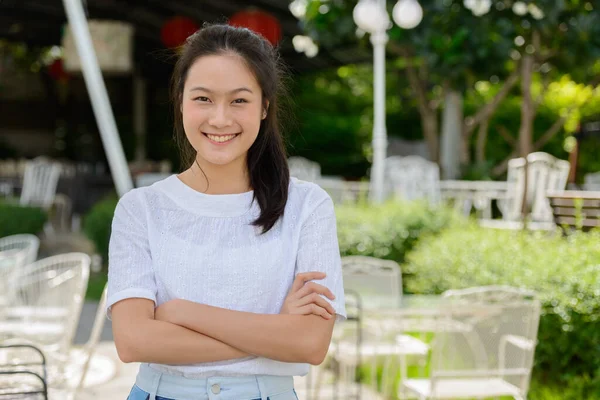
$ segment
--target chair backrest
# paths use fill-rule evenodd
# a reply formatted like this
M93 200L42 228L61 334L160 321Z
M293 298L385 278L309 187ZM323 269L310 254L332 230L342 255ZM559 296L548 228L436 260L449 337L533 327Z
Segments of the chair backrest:
M14 249L0 252L0 321L2 318L2 311L8 306L14 303L15 299L16 287L15 283L23 269L28 253L28 249Z
M38 206L44 209L50 208L52 204L60 175L61 168L59 164L51 161L44 157L40 157L27 162L24 173L22 190L20 200L20 204Z
M0 238L0 253L18 251L24 250L26 253L24 260L23 260L25 264L33 263L37 258L40 242L38 237L32 234L18 234Z
M524 193L527 190L527 207L531 209L531 218L535 221L552 221L552 210L546 195L548 191L564 190L568 180L570 165L568 161L558 159L549 154L541 152L528 154L527 159L523 158L509 160L507 181L511 184L513 189L509 196L507 208L503 218L510 221L520 220L522 213ZM527 168L527 179L525 179L525 172Z
M600 172L597 172L593 173L589 173L584 176L584 188L585 190L589 190L600 191Z
M441 200L440 178L439 166L435 163L427 160L419 156L409 156L405 157L397 156L392 156L384 160L384 179L386 183L386 192L385 197L396 197L408 200L427 200L432 204L438 204Z
M538 330L540 311L540 304L533 292L505 286L487 286L444 292L445 304L433 342L432 351L431 375L434 395L438 383L445 379L464 380L464 386L468 387L469 379L501 378L525 399L528 390Z
M149 186L161 180L163 180L171 176L171 173L143 173L138 175L135 179L136 187L142 187Z
M303 157L296 156L288 158L288 164L290 172L290 176L295 177L298 179L306 181L313 182L317 181L321 176L321 169L320 165L316 162L307 159Z
M342 271L345 291L350 291L359 295L362 302L376 302L381 301L397 303L401 302L402 290L402 281L401 268L397 263L393 261L364 256L347 256L342 258Z
M21 306L32 307L37 311L22 317L23 321L33 326L38 322L48 323L49 315L52 315L51 321L58 329L50 333L46 332L38 334L32 332L32 337L26 337L46 348L50 348L54 351L66 353L70 347L78 324L89 278L90 264L90 257L83 253L66 253L39 260L23 268L17 286L14 306Z

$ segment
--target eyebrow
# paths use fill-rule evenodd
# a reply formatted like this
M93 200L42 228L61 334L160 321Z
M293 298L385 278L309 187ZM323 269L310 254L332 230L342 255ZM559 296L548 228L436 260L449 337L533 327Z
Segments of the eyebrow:
M250 93L253 94L253 93L249 88L245 87L239 87L241 88L234 89L228 92L228 94L233 94L245 91ZM209 93L213 93L213 91L207 88L199 86L197 86L190 89L190 93L192 91L203 91Z

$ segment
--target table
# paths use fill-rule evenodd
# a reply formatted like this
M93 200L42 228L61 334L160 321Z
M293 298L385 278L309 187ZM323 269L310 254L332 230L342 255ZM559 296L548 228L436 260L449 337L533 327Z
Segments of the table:
M476 181L454 180L443 180L439 183L443 199L454 199L456 208L461 210L464 214L469 215L473 207L484 219L492 219L492 209L491 204L493 199L506 199L513 188L514 184L503 181Z

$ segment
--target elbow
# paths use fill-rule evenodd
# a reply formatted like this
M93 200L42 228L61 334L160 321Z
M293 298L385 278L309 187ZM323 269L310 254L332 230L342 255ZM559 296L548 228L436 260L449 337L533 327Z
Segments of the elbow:
M318 340L311 340L307 345L306 350L305 348L304 356L302 361L310 364L316 366L322 364L325 359L328 352L329 348L330 341Z
M126 334L121 333L121 334L114 335L114 339L115 345L119 359L124 363L141 362L140 347L141 341L137 339L132 335Z

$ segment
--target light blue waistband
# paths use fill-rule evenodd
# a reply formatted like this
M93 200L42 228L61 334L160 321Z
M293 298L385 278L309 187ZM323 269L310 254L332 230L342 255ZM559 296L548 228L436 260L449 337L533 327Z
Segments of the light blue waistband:
M215 377L194 379L163 373L152 368L147 364L141 364L136 380L136 385L144 391L150 393L149 400L154 400L158 396L180 400L246 400L259 399L266 400L269 396L273 396L293 389L293 377L289 376L254 375L235 377Z

